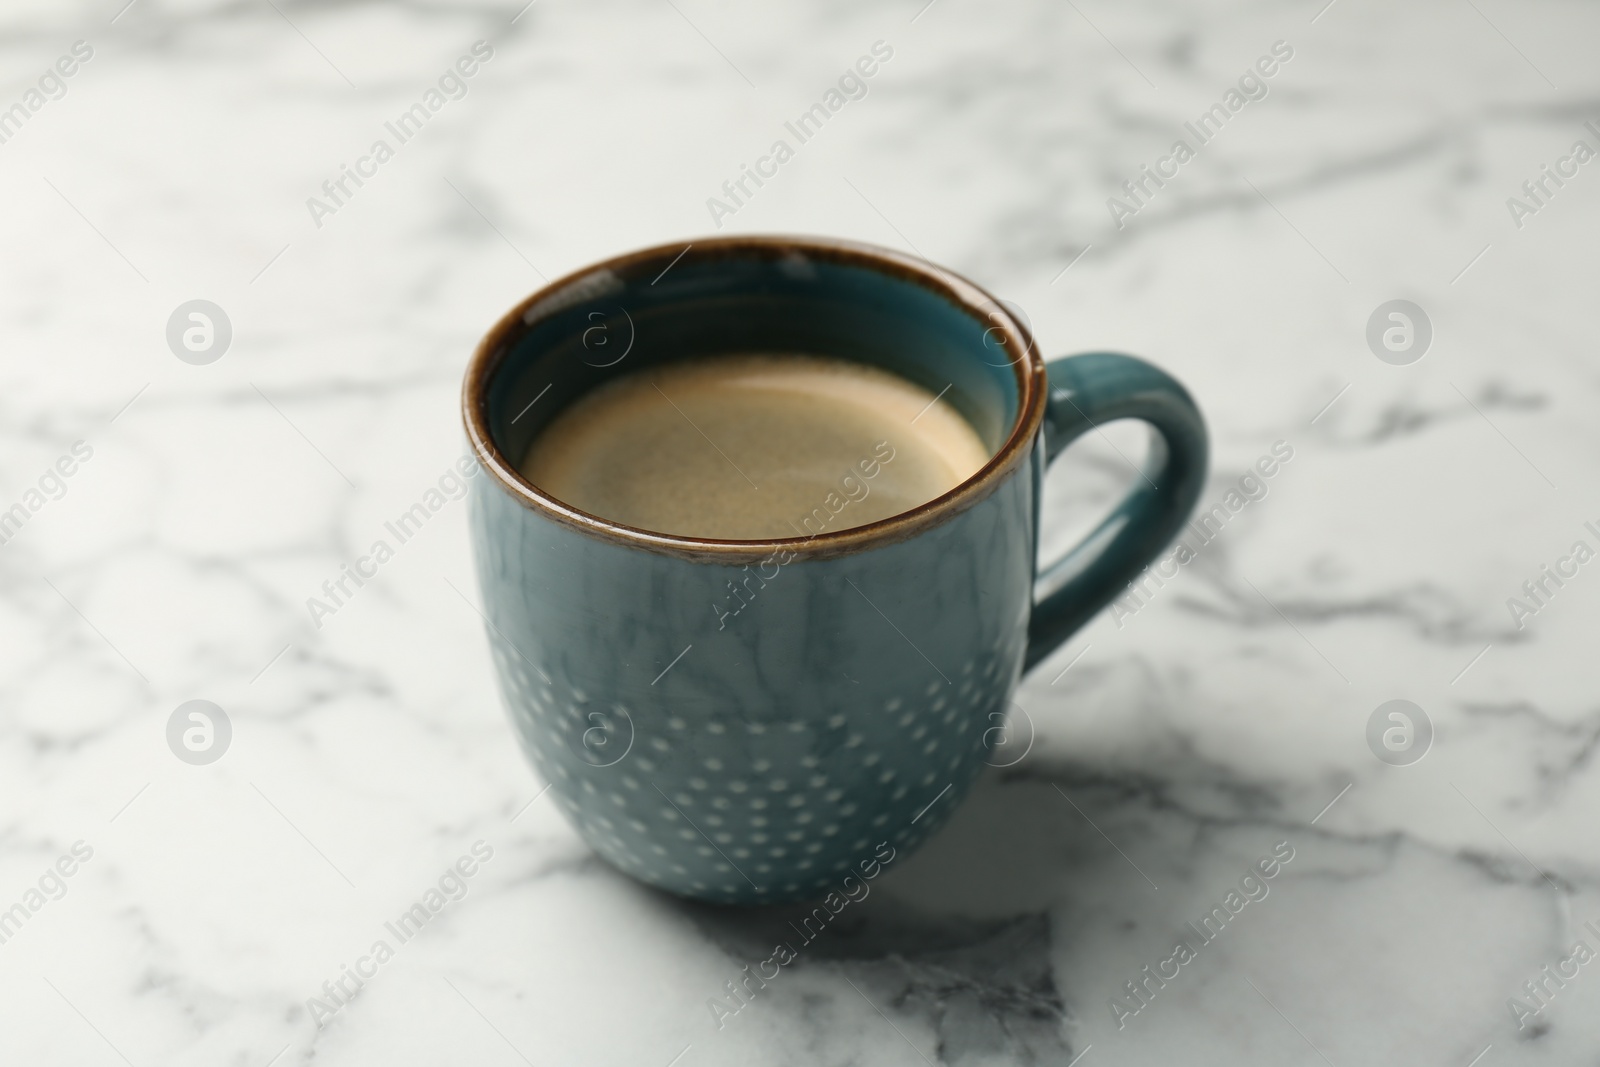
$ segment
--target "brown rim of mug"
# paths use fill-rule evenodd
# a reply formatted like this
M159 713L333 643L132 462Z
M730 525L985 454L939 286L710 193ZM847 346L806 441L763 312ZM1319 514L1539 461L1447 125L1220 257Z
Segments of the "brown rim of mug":
M1026 462L1043 417L1047 387L1045 368L1027 328L983 288L943 268L893 250L841 239L774 235L703 238L651 247L592 264L544 285L504 315L478 345L467 365L462 397L464 425L476 460L520 505L585 534L611 543L700 562L740 564L758 561L782 550L792 559L827 559L906 540L949 520L988 497L1010 473ZM723 540L663 534L613 522L567 505L527 481L497 448L488 430L487 385L522 335L532 328L523 318L532 305L603 270L633 276L645 265L683 258L777 257L790 252L866 268L918 284L1003 333L1006 351L1023 350L1025 357L1011 363L1018 387L1018 415L1007 439L982 468L950 491L917 507L874 523L811 536L763 540Z

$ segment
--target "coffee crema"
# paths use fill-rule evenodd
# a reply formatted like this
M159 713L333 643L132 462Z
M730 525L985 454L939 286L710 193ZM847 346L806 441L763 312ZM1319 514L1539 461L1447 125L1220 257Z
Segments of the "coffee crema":
M948 492L980 469L991 456L974 430L948 402L917 385L876 367L823 356L750 354L690 360L623 376L578 399L537 436L518 469L531 483L567 505L612 522L663 534L723 540L762 540L814 536L865 525L905 512Z

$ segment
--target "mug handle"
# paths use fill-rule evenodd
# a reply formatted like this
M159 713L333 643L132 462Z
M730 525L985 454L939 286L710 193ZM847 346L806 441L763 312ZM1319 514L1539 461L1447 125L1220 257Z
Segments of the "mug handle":
M1094 616L1176 537L1194 507L1205 482L1209 446L1203 416L1181 383L1152 364L1122 353L1092 352L1058 359L1047 364L1048 392L1044 430L1045 464L1051 463L1077 438L1107 422L1127 418L1144 420L1154 428L1146 466L1132 490L1097 528L1066 554L1037 573L1024 670L1030 669ZM1054 590L1039 599L1040 589Z

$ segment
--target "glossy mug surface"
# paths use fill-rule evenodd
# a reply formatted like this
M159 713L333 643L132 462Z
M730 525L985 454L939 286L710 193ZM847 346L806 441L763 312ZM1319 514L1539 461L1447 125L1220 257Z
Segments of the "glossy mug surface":
M818 896L887 855L904 856L944 823L988 760L1020 675L1102 608L1175 537L1201 491L1208 455L1203 419L1185 389L1156 367L1127 355L1097 352L1043 363L1024 324L979 287L947 271L889 250L818 238L733 237L648 249L587 268L547 286L507 314L482 341L467 369L462 401L469 442L490 477L473 480L470 527L501 691L521 745L572 824L598 853L627 874L673 893L718 902L758 905ZM822 520L841 497L824 500L809 536L766 541L713 541L633 529L579 511L537 489L516 471L534 436L579 397L617 376L684 359L753 351L818 354L869 363L944 396L972 425L993 456L976 474L938 499L876 523L829 532ZM1155 429L1144 475L1113 513L1065 557L1035 572L1043 469L1077 435L1119 418L1143 419Z

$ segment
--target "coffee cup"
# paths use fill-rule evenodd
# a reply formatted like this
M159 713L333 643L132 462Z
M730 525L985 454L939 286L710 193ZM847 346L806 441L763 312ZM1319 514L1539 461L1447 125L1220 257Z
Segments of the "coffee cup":
M733 905L813 898L919 846L947 820L991 757L1019 678L1109 603L1178 533L1200 494L1208 461L1204 419L1186 390L1163 370L1129 355L1099 351L1044 362L1022 317L967 279L901 253L837 239L743 236L648 248L587 267L546 286L506 314L477 347L464 377L463 415L470 446L489 477L473 479L469 524L499 686L520 744L576 831L609 863L638 880L682 896ZM579 509L520 473L533 442L579 401L618 379L696 360L752 352L823 356L884 372L937 396L971 426L987 458L975 472L930 501L858 526L839 523L756 540L658 532ZM1145 469L1110 515L1062 558L1037 566L1044 470L1076 438L1113 420L1142 419L1154 430Z

